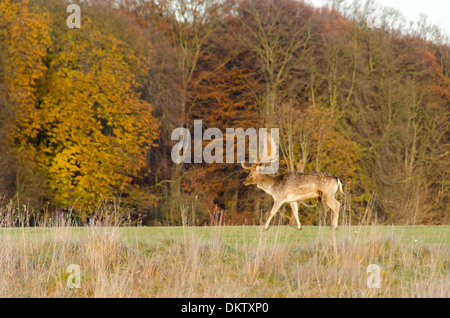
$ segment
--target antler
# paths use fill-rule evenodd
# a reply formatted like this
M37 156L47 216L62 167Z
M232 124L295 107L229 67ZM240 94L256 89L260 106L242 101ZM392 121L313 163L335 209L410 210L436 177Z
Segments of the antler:
M263 145L263 149L262 154L259 161L253 165L247 166L243 163L241 163L242 168L245 169L252 169L257 166L275 161L276 159L276 145L274 140L271 135L271 133L268 133L264 138ZM270 140L269 142L267 141Z
M270 131L264 139L264 144L262 155L259 163L267 163L272 162L276 160L275 155L276 157L276 145L274 140L271 134Z

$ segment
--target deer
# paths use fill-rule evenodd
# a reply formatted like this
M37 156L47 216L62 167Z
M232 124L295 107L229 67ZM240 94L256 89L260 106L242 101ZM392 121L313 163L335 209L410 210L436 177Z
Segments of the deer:
M319 198L333 211L331 226L334 231L338 228L338 220L341 204L335 197L338 191L343 194L342 181L337 177L328 173L320 172L311 172L307 173L295 172L289 172L278 175L272 175L260 173L264 164L274 159L275 154L264 155L260 161L250 166L241 163L242 168L251 171L243 184L246 186L254 184L268 194L272 196L274 203L263 229L267 230L272 219L283 204L289 203L293 212L297 225L298 230L302 229L298 214L298 203L308 199ZM268 147L271 148L270 142Z

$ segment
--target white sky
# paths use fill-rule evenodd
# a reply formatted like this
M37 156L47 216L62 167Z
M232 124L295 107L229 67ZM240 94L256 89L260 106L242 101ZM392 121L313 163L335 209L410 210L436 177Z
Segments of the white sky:
M407 23L411 21L418 22L421 13L428 15L428 22L437 25L450 37L450 0L375 0L376 3L384 7L389 7L397 9L402 13ZM325 5L330 2L326 0L304 0L310 3L317 7ZM366 0L360 0L363 5ZM347 0L348 4L354 0Z

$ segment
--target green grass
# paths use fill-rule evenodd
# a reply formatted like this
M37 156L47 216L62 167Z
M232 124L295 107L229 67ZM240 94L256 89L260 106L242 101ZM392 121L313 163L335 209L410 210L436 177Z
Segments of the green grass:
M299 232L295 226L273 226L263 233L261 226L229 226L213 227L209 226L207 227L158 227L120 228L119 232L122 237L131 241L136 240L140 242L153 243L169 238L174 239L181 239L186 235L193 235L204 242L210 240L218 233L222 234L225 244L234 246L236 245L240 246L244 244L257 244L260 238L261 233L271 240L276 240L280 243L305 244L313 243L318 240L331 238L333 234L338 238L346 237L355 240L363 240L369 238L371 233L375 232L382 235L390 235L398 237L402 242L409 243L438 244L450 245L450 226L349 226L341 227L334 233L329 227L305 226Z
M121 237L131 243L136 242L151 244L160 244L167 240L182 240L187 236L194 237L200 241L206 242L220 235L225 244L232 246L253 245L258 243L262 234L266 240L284 244L310 244L320 240L330 239L333 235L337 238L345 238L356 241L367 240L374 233L385 236L394 236L404 243L413 244L442 244L450 247L450 226L341 226L335 233L328 226L304 226L300 232L295 226L271 226L265 233L260 226L207 226L167 227L118 227L114 229ZM36 227L34 228L0 228L0 235L6 231L13 235L19 236L24 235L30 238L40 236L46 233L58 232L58 228L46 227ZM76 236L83 236L89 231L89 227L70 227L71 235ZM97 230L106 232L111 231L111 227L98 227Z
M449 297L450 270L450 226L342 226L336 232L327 227L305 226L301 232L291 226L273 226L264 232L260 226L162 227L72 227L63 225L55 227L19 228L0 228L0 296L5 297ZM65 285L68 277L66 269L69 264L78 264L82 271L82 288L70 289ZM368 264L378 264L381 268L381 289L371 289L366 286Z

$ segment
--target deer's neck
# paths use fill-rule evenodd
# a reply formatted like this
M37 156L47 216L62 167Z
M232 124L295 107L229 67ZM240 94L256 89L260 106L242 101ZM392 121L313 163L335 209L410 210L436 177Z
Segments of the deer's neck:
M269 194L272 194L272 187L275 181L275 177L270 175L262 174L260 174L256 183L257 186L264 191Z

